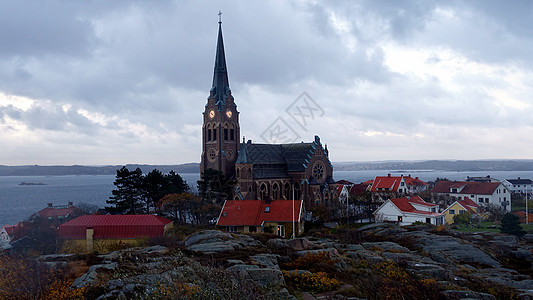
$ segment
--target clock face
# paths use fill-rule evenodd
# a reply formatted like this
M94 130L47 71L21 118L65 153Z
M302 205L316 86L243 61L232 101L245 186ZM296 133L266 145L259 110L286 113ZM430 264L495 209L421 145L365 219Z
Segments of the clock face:
M210 110L209 112L209 116L211 119L214 118L215 114L214 110Z
M229 110L226 111L226 116L229 118L233 117L232 116L232 112Z

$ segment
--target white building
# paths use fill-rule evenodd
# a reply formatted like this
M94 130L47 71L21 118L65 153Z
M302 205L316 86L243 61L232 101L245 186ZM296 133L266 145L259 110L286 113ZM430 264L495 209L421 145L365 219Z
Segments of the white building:
M530 179L522 179L519 177L516 179L507 179L503 181L503 183L511 192L516 193L526 193L531 194L533 190L533 181Z
M447 181L443 180L438 182L431 191L433 197L445 196L450 197L454 200L462 200L466 197L471 199L481 206L493 206L509 212L511 212L511 192L502 182L478 182L456 181Z
M400 225L410 225L415 222L429 223L435 225L440 225L444 223L444 214L438 212L438 205L436 204L428 203L418 196L406 196L408 197L397 198L388 200L377 209L373 214L376 222L396 222Z

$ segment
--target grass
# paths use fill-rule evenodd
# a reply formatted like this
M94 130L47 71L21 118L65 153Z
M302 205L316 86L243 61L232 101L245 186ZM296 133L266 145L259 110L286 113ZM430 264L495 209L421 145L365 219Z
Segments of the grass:
M492 222L485 221L471 227L470 225L450 225L453 227L457 227L456 229L452 227L452 230L465 233L482 232L500 232L499 228L499 224L494 224L496 223ZM527 233L533 233L533 224L529 223L531 224L521 224L521 225Z

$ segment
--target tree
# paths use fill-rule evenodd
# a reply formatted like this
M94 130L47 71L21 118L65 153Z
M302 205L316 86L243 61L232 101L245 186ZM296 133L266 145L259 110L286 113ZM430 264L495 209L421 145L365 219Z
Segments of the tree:
M467 211L464 213L460 214L456 214L453 218L454 224L469 224L470 222L471 213Z
M519 217L511 213L506 213L503 217L501 222L500 231L502 233L504 233L514 235L519 237L523 236L526 232L525 231L521 226L519 221Z
M165 190L168 185L168 181L166 177L159 170L155 169L142 178L142 187L143 199L145 206L146 212L149 212L151 207L154 207L158 201L166 195Z
M222 204L226 199L232 199L233 191L236 181L227 179L223 173L219 171L212 169L206 169L201 175L201 179L197 182L199 194L203 201L206 201L218 204Z
M141 169L139 168L133 171L129 171L124 165L121 169L117 170L116 178L113 184L118 188L112 191L113 197L112 195L108 201L107 199L106 203L113 205L105 208L110 211L127 214L136 214L142 212L142 203L143 197L142 182L143 178Z
M190 215L191 211L195 209L196 204L197 200L195 195L188 193L182 193L178 194L169 194L165 196L161 200L161 209L163 213L171 219L183 223L187 223L187 216Z

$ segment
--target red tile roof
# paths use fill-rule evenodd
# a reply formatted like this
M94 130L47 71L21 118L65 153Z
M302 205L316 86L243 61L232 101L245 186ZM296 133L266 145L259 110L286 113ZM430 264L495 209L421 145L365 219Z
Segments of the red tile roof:
M293 220L300 221L300 218L302 206L302 200L272 200L269 205L260 200L227 200L224 205L216 225L223 226L261 226L265 222L290 222ZM294 215L292 218L293 205L294 201Z
M82 213L80 209L74 206L71 206L67 207L47 207L41 210L35 214L40 216L44 218L54 217L59 217L59 216L63 217L72 216L78 214Z
M410 177L412 176L404 176L404 179L406 183L406 185L411 186L425 186L429 185L429 184L421 180L418 177L414 178Z
M372 185L371 191L373 192L378 191L390 191L394 192L398 191L402 177L398 176L376 176L376 177L373 184Z
M446 181L439 181L430 192L435 193L450 193L450 188L459 188L464 186L464 188L457 193L464 194L485 195L489 195L493 194L496 189L500 186L501 182L480 182Z
M59 236L63 238L78 239L86 237L86 228L94 228L94 238L125 238L148 237L162 236L166 225L173 222L170 220L162 217L151 215L84 215L63 224L59 226Z
M361 183L363 184L355 184L351 187L349 192L351 196L352 195L358 195L363 194L367 191L369 184Z
M421 214L428 215L432 215L436 216L441 214L437 212L433 212L417 210L412 204L420 205L428 207L437 207L437 204L428 203L418 196L412 196L410 197L406 197L391 199L390 200L397 208L403 212Z

